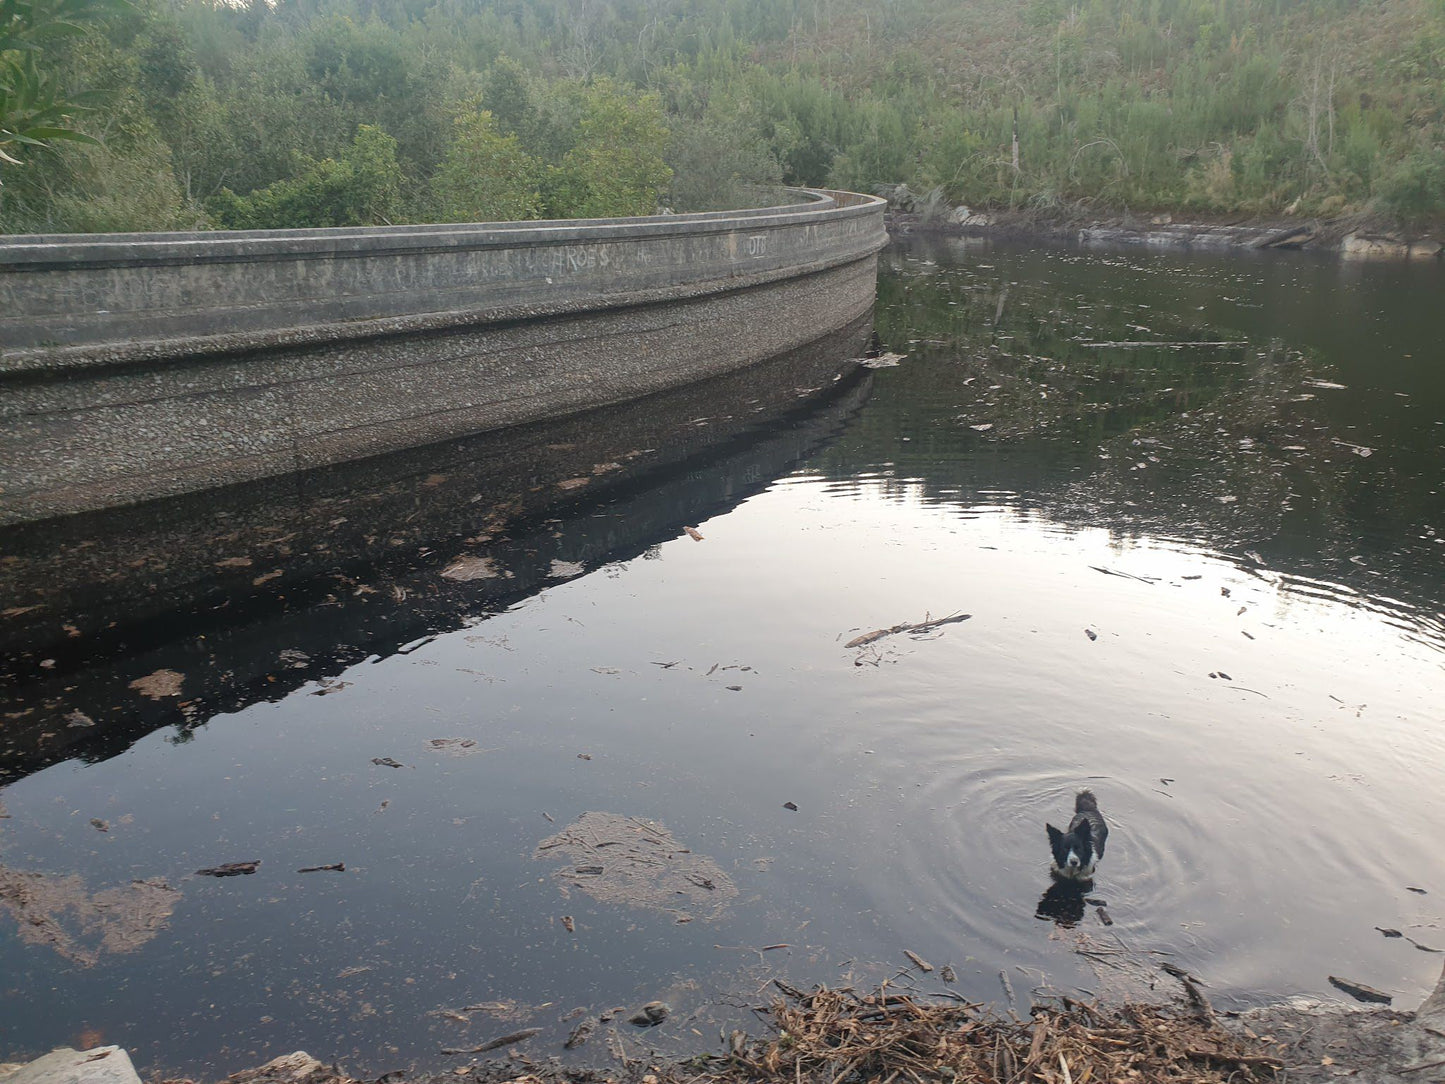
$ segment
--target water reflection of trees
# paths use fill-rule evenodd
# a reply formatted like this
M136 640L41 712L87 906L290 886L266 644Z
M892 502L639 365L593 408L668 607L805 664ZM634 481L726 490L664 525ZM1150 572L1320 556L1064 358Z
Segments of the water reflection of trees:
M865 417L821 457L826 471L842 481L863 476L884 489L900 487L949 504L996 506L1002 501L1062 523L1102 527L1127 535L1181 539L1287 575L1350 585L1366 596L1389 597L1413 611L1411 619L1442 634L1436 557L1418 537L1431 505L1429 478L1401 470L1398 459L1361 444L1323 409L1320 360L1279 340L1260 341L1193 321L1163 294L1128 297L1090 285L1086 265L1051 282L1024 278L1015 267L991 266L987 252L973 265L953 266L897 256L879 282L878 331L888 348L908 354L907 362L882 376Z

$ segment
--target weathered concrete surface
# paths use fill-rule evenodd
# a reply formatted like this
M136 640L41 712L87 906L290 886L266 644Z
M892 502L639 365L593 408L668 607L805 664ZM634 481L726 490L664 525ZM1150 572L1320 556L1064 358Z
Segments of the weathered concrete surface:
M62 1047L27 1064L0 1067L0 1081L4 1084L142 1084L126 1051L118 1046L102 1046L83 1051Z
M307 469L615 402L739 368L804 344L855 320L873 304L877 251L885 241L881 200L818 192L812 203L754 211L594 222L235 233L13 238L0 244L0 524L38 519Z

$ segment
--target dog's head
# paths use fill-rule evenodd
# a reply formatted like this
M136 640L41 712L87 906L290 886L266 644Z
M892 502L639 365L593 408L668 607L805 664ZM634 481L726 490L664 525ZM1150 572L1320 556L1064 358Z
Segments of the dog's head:
M1082 818L1070 832L1065 833L1051 824L1046 825L1047 832L1053 857L1052 872L1061 877L1075 879L1086 879L1092 877L1095 866L1095 856L1090 823Z

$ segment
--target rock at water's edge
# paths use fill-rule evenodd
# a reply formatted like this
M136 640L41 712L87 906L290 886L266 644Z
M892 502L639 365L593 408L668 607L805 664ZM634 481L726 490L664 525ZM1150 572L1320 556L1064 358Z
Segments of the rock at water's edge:
M1340 251L1342 256L1348 259L1372 260L1379 259L1403 259L1409 256L1411 246L1406 242L1396 238L1350 234L1341 241Z
M142 1084L126 1051L118 1046L103 1046L84 1051L77 1051L71 1048L59 1048L33 1061L0 1074L0 1084Z

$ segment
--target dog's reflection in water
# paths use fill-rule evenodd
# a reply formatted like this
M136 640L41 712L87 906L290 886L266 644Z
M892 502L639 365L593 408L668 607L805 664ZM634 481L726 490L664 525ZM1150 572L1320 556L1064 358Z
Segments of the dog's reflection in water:
M1038 902L1035 913L1036 918L1053 921L1060 928L1072 928L1084 919L1087 892L1092 890L1092 882L1055 880L1044 893Z

